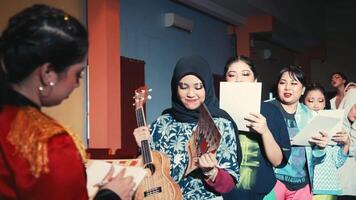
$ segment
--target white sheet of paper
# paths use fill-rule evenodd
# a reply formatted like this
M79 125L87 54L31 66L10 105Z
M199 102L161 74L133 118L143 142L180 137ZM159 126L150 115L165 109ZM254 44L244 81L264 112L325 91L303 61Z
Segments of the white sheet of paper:
M338 132L342 131L343 123L343 119L345 115L345 110L343 109L340 109L336 110L323 110L319 111L318 115L332 117L338 118L339 120L339 121L331 130L327 132L328 134L329 140L328 144L331 145L336 145L336 142L335 142L331 140L334 135Z
M130 176L132 176L135 183L136 184L134 189L136 190L138 186L145 176L146 175L146 171L141 167L127 166L123 166L116 164L109 163L104 160L89 160L86 167L87 179L87 186L89 197L92 199L95 195L97 193L98 189L95 185L102 181L107 174L110 170L112 165L113 167L114 165L114 175L112 176L116 176L124 167L126 169L125 173L125 177Z
M321 110L312 120L309 124L308 124L293 138L291 143L294 145L309 146L311 145L308 141L311 137L312 135L316 134L320 131L326 132L328 134L329 140L328 144L331 145L335 145L336 143L332 141L331 142L331 137L337 133L335 132L341 131L342 127L342 122L344 110Z
M233 119L237 125L238 129L244 131L249 131L249 129L246 125L249 123L244 119L250 112L260 113L261 97L262 84L260 83L233 82L220 82L220 107L230 114Z

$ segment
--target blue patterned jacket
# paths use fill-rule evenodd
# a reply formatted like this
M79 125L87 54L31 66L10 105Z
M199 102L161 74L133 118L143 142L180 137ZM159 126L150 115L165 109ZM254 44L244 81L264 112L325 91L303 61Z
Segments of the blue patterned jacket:
M201 178L190 175L186 177L184 175L186 168L188 165L189 157L186 148L187 143L196 127L197 123L185 123L174 120L172 116L168 114L160 116L151 126L152 128L151 137L152 135L151 146L154 150L167 154L170 159L170 174L176 182L180 185L183 195L183 199L197 200L208 199L212 199L218 196L204 185L204 182ZM236 145L236 141L234 129L232 124L229 120L222 118L214 118L214 121L220 131L222 136L219 148L218 148L216 157L220 168L224 169L238 181L239 179L239 166L237 162Z

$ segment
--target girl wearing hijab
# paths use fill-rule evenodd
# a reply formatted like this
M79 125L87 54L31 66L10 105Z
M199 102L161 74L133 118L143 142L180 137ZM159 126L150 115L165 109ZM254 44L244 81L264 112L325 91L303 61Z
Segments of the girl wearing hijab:
M237 128L235 124L229 115L218 107L218 102L214 92L212 74L208 64L203 58L196 56L182 57L176 64L171 82L172 102L172 107L165 110L161 116L151 125L152 130L150 135L148 127L139 127L134 130L134 134L138 145L140 146L142 140L147 140L151 137L151 147L155 150L167 154L170 159L170 174L173 178L180 186L183 195L183 199L222 199L221 194L231 191L236 183L239 179L239 166L237 148L236 134ZM221 134L221 139L219 147L216 154L208 153L202 155L196 159L196 163L198 170L193 171L191 175L185 176L185 171L188 165L189 158L186 146L196 128L200 113L197 109L204 102Z
M345 109L345 115L343 123L343 127L345 131L349 134L351 141L349 152L349 156L346 161L344 165L340 169L340 175L342 190L343 190L342 194L343 196L337 199L344 200L356 199L356 185L355 181L356 175L355 171L356 167L356 108L356 83L350 82L345 88L345 95L340 105L340 109Z

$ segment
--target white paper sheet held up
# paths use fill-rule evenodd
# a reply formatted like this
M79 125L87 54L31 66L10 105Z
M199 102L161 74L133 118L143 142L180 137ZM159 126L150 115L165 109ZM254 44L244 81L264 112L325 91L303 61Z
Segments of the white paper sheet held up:
M230 114L233 119L237 125L239 130L245 131L249 131L249 129L246 125L249 123L243 119L251 112L260 113L261 97L261 93L262 85L261 83L231 82L220 82L220 107Z
M327 132L328 134L329 140L328 144L331 145L336 145L336 142L335 142L331 140L334 135L338 132L342 131L343 124L343 120L345 115L345 110L343 109L339 109L337 110L323 110L319 111L318 115L332 117L339 119L339 121L332 129Z
M312 135L316 134L320 131L326 132L328 134L329 140L328 145L335 145L336 143L332 141L331 142L331 137L337 133L335 132L338 132L342 130L342 120L344 116L344 110L322 110L312 119L313 120L293 138L291 143L294 145L309 146L311 145L308 141L311 137Z
M124 168L126 169L125 173L125 177L130 176L132 176L135 183L135 190L146 175L146 171L141 167L127 166L123 166L116 164L109 163L104 160L89 160L86 167L87 179L87 185L88 193L91 200L94 197L98 190L98 187L96 186L95 185L102 181L107 174L110 170L112 165L113 167L114 165L114 176L115 176Z

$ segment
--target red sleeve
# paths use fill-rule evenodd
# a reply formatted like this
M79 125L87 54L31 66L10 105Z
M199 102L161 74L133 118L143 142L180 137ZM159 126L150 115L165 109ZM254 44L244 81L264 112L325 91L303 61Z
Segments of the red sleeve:
M50 172L47 174L41 175L38 180L34 183L32 188L28 191L26 191L24 198L28 199L27 198L30 194L36 191L37 197L33 197L33 199L76 199L80 200L84 199L88 199L86 187L85 167L82 162L79 154L73 142L71 137L66 134L62 134L52 137L48 142L48 152L49 166Z
M22 158L19 154L14 154L13 145L6 145L4 153L7 154L6 157L8 159L9 173L13 180L11 182L15 185L11 186L16 196L14 199L26 199L31 200L40 199L53 200L66 199L87 200L88 196L86 186L85 168L82 162L79 154L70 136L66 134L60 134L49 139L48 144L47 142L48 147L49 173L41 174L39 178L35 178L30 171L28 162Z
M218 173L216 177L214 182L210 180L206 180L206 183L216 191L216 192L221 193L226 193L231 191L235 185L234 180L228 172L222 169L218 169Z
M13 151L8 151L9 149L9 144L6 139L12 122L17 113L17 109L13 109L3 108L0 113L0 199L16 199L14 178L10 169L7 156L12 156L11 154L7 154L7 152L9 152L13 153Z

